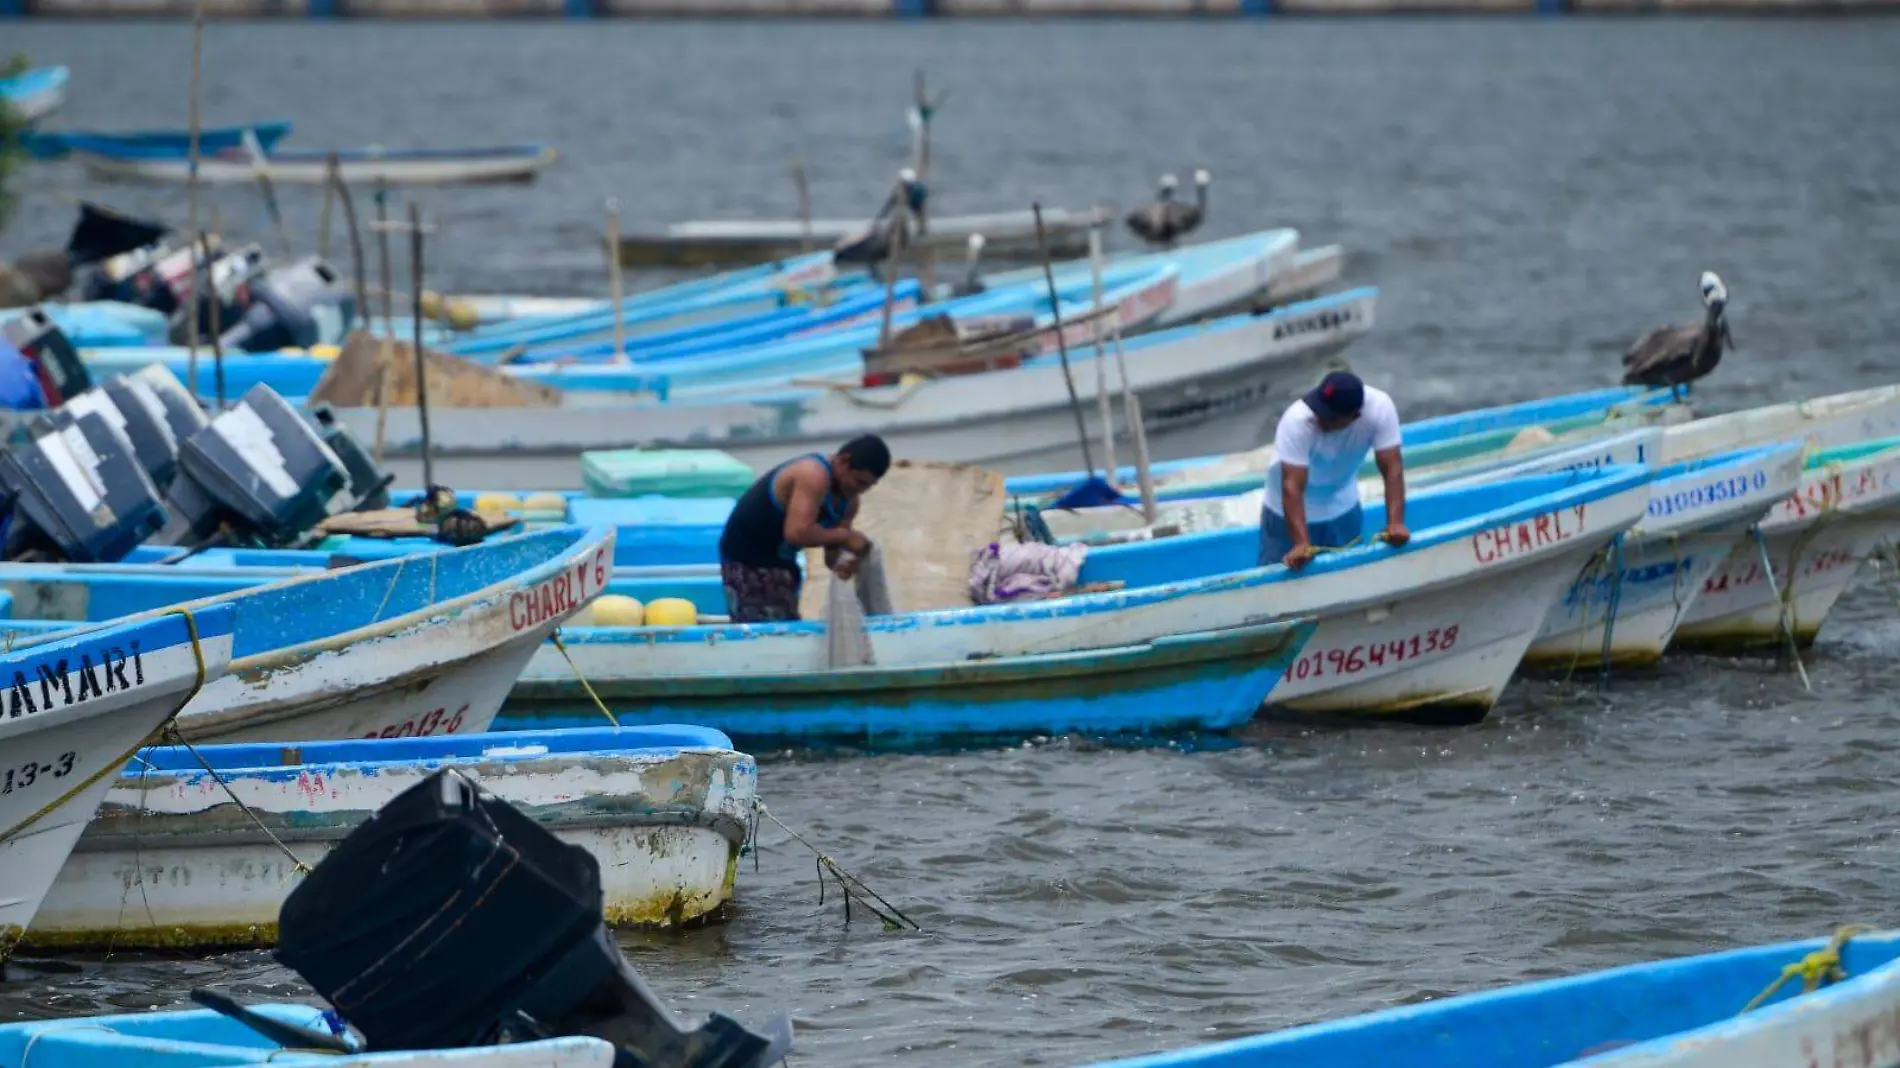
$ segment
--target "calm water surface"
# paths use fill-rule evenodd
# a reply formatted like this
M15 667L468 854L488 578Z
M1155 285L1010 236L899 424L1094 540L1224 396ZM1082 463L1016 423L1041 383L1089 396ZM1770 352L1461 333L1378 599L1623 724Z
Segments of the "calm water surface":
M1379 328L1349 355L1415 416L1609 382L1622 347L1649 326L1696 317L1697 272L1722 272L1740 345L1703 394L1717 408L1893 381L1900 314L1900 20L1425 20L1217 23L213 25L206 49L207 122L291 116L299 145L554 142L563 161L532 188L420 193L442 225L431 280L460 291L605 292L598 241L602 196L621 197L632 229L687 217L791 214L790 158L808 161L820 214L867 214L907 151L901 104L916 66L954 92L935 129L938 210L1140 203L1160 171L1215 173L1210 236L1281 224L1350 248L1349 278L1382 287ZM926 930L888 935L818 903L810 856L772 830L727 925L626 943L654 986L681 1012L794 1013L805 1064L1070 1065L1667 954L1827 933L1837 922L1887 922L1899 860L1899 610L1871 585L1837 612L1810 667L1815 693L1763 663L1685 657L1597 690L1594 679L1518 683L1491 722L1465 730L1255 728L1239 747L1126 751L1063 740L1003 751L847 758L762 754L761 786L772 808L905 908ZM10 24L3 45L74 67L76 90L60 121L77 127L183 125L188 36L181 24ZM262 953L189 961L119 959L0 983L0 1019L178 1005L191 985L218 981L259 997L307 993ZM178 195L162 189L88 187L65 167L30 171L25 211L0 238L5 252L62 239L76 194L184 221ZM256 194L240 188L210 197L227 229L267 233ZM295 232L315 233L318 198L284 190Z

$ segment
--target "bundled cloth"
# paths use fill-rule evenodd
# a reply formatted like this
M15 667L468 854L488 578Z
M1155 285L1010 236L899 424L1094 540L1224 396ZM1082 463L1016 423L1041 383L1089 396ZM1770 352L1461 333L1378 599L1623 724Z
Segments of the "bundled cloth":
M854 579L846 580L831 576L826 607L827 663L832 668L866 666L875 662L864 624L865 615L890 615L894 610L880 546L873 542L869 551L860 561Z
M1039 543L1005 544L993 542L973 554L969 582L970 597L976 605L1060 596L1074 587L1088 552L1085 544L1053 545Z

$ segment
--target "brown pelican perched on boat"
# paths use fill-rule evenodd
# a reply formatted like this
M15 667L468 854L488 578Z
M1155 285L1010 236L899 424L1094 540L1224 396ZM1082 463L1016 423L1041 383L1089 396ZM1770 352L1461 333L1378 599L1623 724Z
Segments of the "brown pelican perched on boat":
M951 295L955 297L971 296L986 292L987 288L980 276L980 258L987 239L980 233L972 233L967 240L966 273L962 280L953 284L951 288Z
M1624 355L1624 384L1639 384L1653 387L1670 386L1673 396L1679 396L1681 387L1712 372L1720 361L1725 347L1736 347L1730 334L1725 313L1727 291L1721 279L1712 271L1703 271L1699 285L1707 313L1703 323L1666 326L1651 331L1636 341Z
M913 169L906 167L899 172L899 182L866 228L841 240L833 249L834 262L840 264L864 264L875 277L891 253L892 240L898 226L903 226L906 238L918 231L918 221L927 200L927 190ZM899 216L900 194L904 210Z
M1177 183L1173 174L1162 175L1156 201L1129 214L1125 222L1135 234L1154 245L1172 246L1179 237L1197 228L1204 219L1207 203L1207 192L1211 177L1208 171L1202 169L1195 172L1196 197L1192 205L1174 200Z

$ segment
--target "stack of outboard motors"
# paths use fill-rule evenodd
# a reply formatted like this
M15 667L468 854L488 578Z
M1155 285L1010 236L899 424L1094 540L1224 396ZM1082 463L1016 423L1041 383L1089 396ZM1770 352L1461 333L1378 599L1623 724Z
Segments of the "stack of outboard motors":
M153 309L169 317L171 341L184 344L188 337L193 268L202 270L198 312L198 337L217 340L225 350L259 352L340 342L357 313L355 297L334 267L320 257L306 257L284 266L271 268L261 246L252 243L231 249L209 240L209 255L174 237L106 260L89 278L83 294L87 300L119 301Z
M218 991L195 990L193 999L234 1017L285 1047L344 1053L443 1050L573 1036L592 1036L615 1046L614 1068L772 1068L793 1046L790 1020L779 1016L760 1034L717 1012L694 1028L682 1029L624 958L603 921L599 863L584 847L564 843L540 824L453 769L441 769L395 798L351 833L291 891L280 911L277 957L334 1006L326 1031L289 1025L245 1008Z
M196 549L219 545L292 546L327 517L352 509L385 507L389 478L379 473L365 448L326 410L303 415L268 386L256 385L233 406L212 419L170 371L156 364L135 373L117 375L94 387L76 356L61 372L61 406L36 416L30 426L31 442L0 453L0 509L5 527L2 555L10 561L114 562L142 543ZM45 353L70 348L53 328L53 340L40 352L40 364L62 364Z

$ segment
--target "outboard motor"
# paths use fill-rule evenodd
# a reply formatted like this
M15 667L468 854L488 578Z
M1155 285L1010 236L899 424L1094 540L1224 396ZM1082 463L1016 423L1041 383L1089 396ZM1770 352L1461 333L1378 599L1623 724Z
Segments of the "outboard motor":
M220 335L242 321L252 302L253 288L267 271L267 259L261 245L250 244L229 252L212 255L204 290L199 296L199 337L207 342L214 336L213 326ZM171 340L176 344L184 344L189 338L189 326L184 307L190 296L187 288L179 291L177 309L171 313ZM214 301L216 310L215 320L213 315Z
M153 363L128 376L143 384L162 407L173 438L180 446L208 426L209 418L193 393L163 363Z
M71 399L50 416L49 429L63 429L88 412L96 412L107 419L130 442L135 456L156 488L162 493L171 485L176 471L181 440L177 435L168 407L146 379L120 374L109 379L101 386ZM192 432L202 428L206 421L201 410L187 397L198 417Z
M86 411L28 445L0 453L0 488L14 505L5 543L6 560L60 560L85 563L118 561L166 523L166 510L126 436L100 411Z
M395 476L380 472L371 454L349 428L337 419L334 409L326 403L314 406L309 412L309 417L328 446L342 460L350 478L350 493L356 502L354 510L379 510L389 507L388 489Z
M782 1017L763 1035L720 1013L683 1031L625 959L603 923L599 863L587 849L562 842L538 823L452 769L439 770L396 797L339 843L289 894L280 910L277 960L296 971L362 1035L366 1051L431 1050L563 1036L595 1036L616 1046L615 1068L767 1068L780 1062L791 1047L790 1021Z
M0 327L0 332L11 344L36 364L47 407L56 407L90 388L92 384L89 373L72 343L41 307L35 306Z
M221 339L224 348L263 352L341 341L345 326L355 315L355 297L332 265L317 257L309 257L289 266L271 271L262 282L252 287L249 305L242 319L224 333Z
M203 547L219 534L272 547L290 544L329 516L345 511L354 503L348 492L349 475L343 463L320 437L315 427L274 391L261 383L180 446L178 469L166 500L173 515L154 541L159 544Z
M89 274L82 292L83 299L90 301L113 301L143 305L142 292L136 280L160 261L182 251L184 245L168 241L158 242L105 259Z

